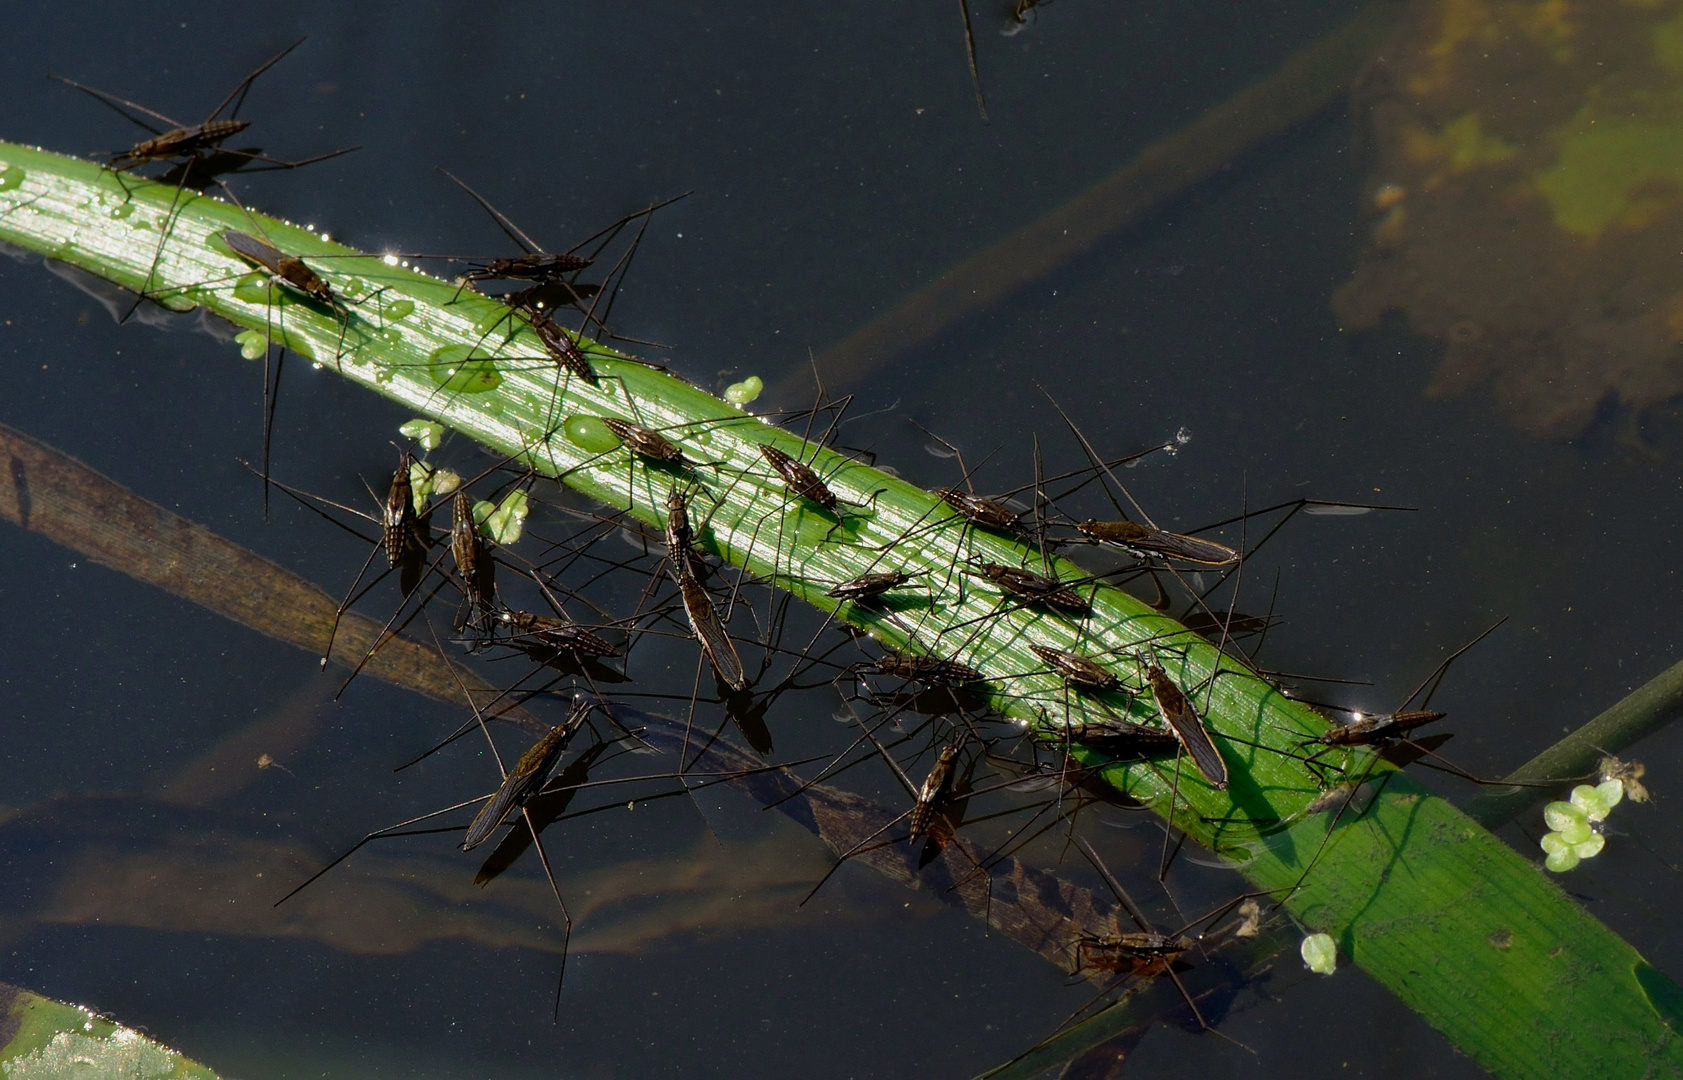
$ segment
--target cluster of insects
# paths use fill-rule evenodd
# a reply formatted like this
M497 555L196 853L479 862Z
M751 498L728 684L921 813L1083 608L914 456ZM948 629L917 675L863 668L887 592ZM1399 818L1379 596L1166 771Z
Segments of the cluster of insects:
M1294 514L1400 509L1296 499L1181 532L1158 526L1118 473L1164 448L1107 458L1048 394L1072 440L1071 469L1047 475L1036 442L1032 481L1011 492L980 493L958 447L925 432L958 469L910 521L880 513L880 476L837 445L847 398L781 414L668 424L646 416L629 390L589 413L564 392L572 378L597 391L608 381L585 342L607 336L613 298L658 202L557 253L546 250L454 175L520 252L498 256L410 255L456 263L456 296L498 305L498 324L528 330L558 378L553 427L588 452L571 470L623 481L624 507L578 504L522 457L455 460L432 436L401 447L364 506L322 498L271 478L268 447L281 363L264 376L262 480L366 542L367 552L338 609L389 603L382 635L348 656L334 627L323 654L356 674L392 635L410 633L499 673L500 692L485 701L461 686L473 714L428 753L477 735L501 774L488 792L366 835L357 845L427 827L458 833L463 852L497 841L482 881L533 850L556 901L563 957L572 922L544 838L587 788L618 800L623 785L681 795L726 779L692 767L729 725L770 764L785 737L811 754L805 784L828 782L870 764L901 809L880 830L841 853L835 868L872 849L905 844L919 864L956 849L979 876L1041 838L1075 837L1079 814L1101 802L1089 780L1111 761L1141 761L1167 779L1171 820L1184 782L1223 792L1233 782L1232 733L1212 732L1208 714L1220 678L1278 683L1256 659L1274 617L1237 610L1244 566ZM292 49L259 65L201 123L186 126L120 97L70 83L149 129L149 137L108 159L118 176L155 165L180 196L235 172L310 165L346 151L287 161L225 144L247 128L236 116L254 80ZM1457 651L1394 711L1340 720L1300 735L1293 757L1322 790L1335 824L1383 764L1419 760L1455 771L1416 730L1442 717L1426 704ZM1078 846L1135 926L1098 935L1069 932L1070 974L1115 987L1178 974L1222 910L1169 931L1153 926L1083 837ZM219 243L281 294L351 326L359 302L337 288L326 260L284 252L252 218L251 228L222 230ZM600 772L651 747L612 703L673 708L684 733L671 767L602 779ZM844 732L834 746L773 726L779 701L828 694ZM509 710L558 700L563 716L505 764L490 725ZM1172 623L1120 637L1100 618L1113 589L1128 589ZM629 248L595 284L606 246L636 224ZM1174 826L1165 827L1156 877L1169 873ZM822 618L791 611L797 593L829 610ZM1202 678L1192 657L1216 654ZM1252 543L1249 522L1272 522ZM674 663L693 646L693 666Z

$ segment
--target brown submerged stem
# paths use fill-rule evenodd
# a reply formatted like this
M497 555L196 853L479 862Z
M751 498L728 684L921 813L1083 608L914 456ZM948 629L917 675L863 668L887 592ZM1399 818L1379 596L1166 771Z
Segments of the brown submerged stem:
M6 466L0 478L0 516L102 564L200 605L270 637L318 653L327 646L337 604L325 591L258 555L139 496L78 461L6 425L0 424L0 459ZM437 700L469 704L434 647L393 635L373 655L364 670L383 681L413 689ZM366 654L382 630L379 622L348 612L340 623L333 654L340 661ZM516 705L493 708L497 717L538 734L549 726ZM457 676L482 704L497 698L500 691L454 663Z

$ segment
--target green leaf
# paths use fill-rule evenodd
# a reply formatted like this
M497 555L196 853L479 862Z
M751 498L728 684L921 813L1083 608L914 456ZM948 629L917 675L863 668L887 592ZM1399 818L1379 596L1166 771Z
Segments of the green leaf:
M10 1080L157 1080L217 1080L215 1073L161 1045L86 1008L58 1002L0 982L0 1075Z

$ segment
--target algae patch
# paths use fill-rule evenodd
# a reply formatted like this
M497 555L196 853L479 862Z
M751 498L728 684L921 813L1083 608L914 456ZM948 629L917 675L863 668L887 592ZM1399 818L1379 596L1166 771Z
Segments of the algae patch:
M1443 342L1442 358L1425 389L1429 397L1488 391L1513 424L1536 435L1574 439L1598 423L1644 448L1683 458L1683 151L1683 5L1673 0L1629 0L1591 5L1545 0L1496 4L1473 0L1424 0L1384 56L1383 71L1358 89L1358 103L1372 132L1368 239L1351 279L1332 298L1344 330L1376 329L1388 313L1401 313L1412 331Z

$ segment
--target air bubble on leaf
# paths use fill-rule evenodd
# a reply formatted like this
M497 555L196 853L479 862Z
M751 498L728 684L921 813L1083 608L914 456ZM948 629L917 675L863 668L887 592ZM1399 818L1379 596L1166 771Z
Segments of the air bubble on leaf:
M502 377L491 358L475 357L470 345L453 344L440 347L431 354L427 370L432 380L446 390L474 394L493 391L502 383Z
M1558 832L1563 831L1570 825L1587 821L1579 808L1568 802L1555 801L1548 803L1544 810L1545 822L1550 830Z
M243 276L237 280L232 289L233 296L237 299L249 304L264 305L271 301L270 279L261 273L252 273ZM272 299L278 300L282 299L277 295Z
M239 345L241 356L249 360L254 360L263 356L269 345L269 340L263 333L253 330L245 330L235 336L234 341Z
M763 380L757 376L751 376L741 381L730 385L724 392L724 396L727 401L739 408L757 399L763 391L764 385Z
M442 424L417 417L402 424L398 430L400 434L417 442L427 451L435 450L440 444L444 429Z
M562 432L566 439L578 448L593 454L602 454L617 448L620 444L618 437L597 417L579 414L567 418L563 423Z
M494 307L481 316L473 325L473 329L476 334L482 337L491 333L499 324L510 320L510 309L499 307Z
M400 299L385 308L384 313L385 318L395 321L403 319L414 312L416 306L410 299Z
M1306 967L1317 974L1330 975L1336 970L1337 948L1330 935L1323 933L1315 933L1304 938L1300 947L1300 952Z

